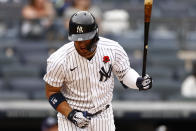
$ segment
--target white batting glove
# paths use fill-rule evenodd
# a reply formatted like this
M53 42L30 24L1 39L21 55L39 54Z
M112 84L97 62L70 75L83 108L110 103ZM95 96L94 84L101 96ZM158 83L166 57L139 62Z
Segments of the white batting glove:
M147 74L142 78L143 77L138 77L136 83L136 84L140 91L141 90L147 90L151 88L152 88L152 78Z
M79 111L79 110L74 109L69 113L68 118L69 120L74 123L77 127L84 128L88 126L90 121L90 117L88 117L86 116L86 112Z

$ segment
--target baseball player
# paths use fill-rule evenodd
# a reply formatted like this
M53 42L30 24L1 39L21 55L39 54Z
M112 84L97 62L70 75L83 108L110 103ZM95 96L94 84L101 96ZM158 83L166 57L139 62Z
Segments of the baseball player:
M99 36L98 29L94 16L90 13L86 11L79 11L72 16L69 23L69 35L68 37L71 42L64 45L49 57L47 61L47 72L44 77L46 84L46 95L51 105L58 113L58 131L114 131L115 129L113 112L111 103L113 94L112 94L114 86L114 76L115 74L123 86L135 89L144 90L149 90L152 86L152 79L147 74L143 78L133 69L130 66L129 58L123 48L117 42Z

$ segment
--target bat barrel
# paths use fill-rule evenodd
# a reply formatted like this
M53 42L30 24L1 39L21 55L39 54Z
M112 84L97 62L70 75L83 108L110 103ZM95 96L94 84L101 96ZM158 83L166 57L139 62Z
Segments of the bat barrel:
M147 22L150 22L151 15L152 7L152 2L154 1L150 0L145 0L145 6L144 4L145 8L144 6L145 10L145 20L143 21Z

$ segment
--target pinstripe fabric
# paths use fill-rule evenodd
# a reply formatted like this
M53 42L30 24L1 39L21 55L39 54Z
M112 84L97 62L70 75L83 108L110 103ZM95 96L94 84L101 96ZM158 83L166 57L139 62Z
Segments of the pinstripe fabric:
M60 116L58 116L58 131L115 131L114 118L113 114L112 107L109 108L105 110L101 113L94 117L92 117L90 122L89 126L83 129L77 127L66 118L64 118Z
M61 90L62 94L67 98L67 101L72 108L77 109L83 111L87 111L90 113L94 113L104 108L106 105L111 103L113 94L114 82L114 73L120 81L122 80L125 74L130 68L129 59L126 53L122 47L116 42L105 38L100 37L100 39L98 42L96 52L94 56L90 61L83 57L79 55L74 46L73 42L66 44L50 56L47 61L47 72L44 77L44 80L49 84L55 87L62 87ZM95 118L92 119L91 128L87 129L90 131L113 131L115 127L114 125L113 114L111 107L109 111L108 108L105 112ZM72 131L78 130L73 124L66 120L64 116L60 113L58 113L59 121L61 127L67 129L58 129L61 131L70 130L68 131L74 130ZM110 61L106 63L103 60L104 56L109 56ZM110 65L112 68L111 76L109 74ZM101 80L101 74L103 78Z

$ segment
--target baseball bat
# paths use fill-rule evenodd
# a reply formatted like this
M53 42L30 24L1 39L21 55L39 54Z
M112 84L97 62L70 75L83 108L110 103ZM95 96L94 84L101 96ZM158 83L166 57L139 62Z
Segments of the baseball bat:
M146 64L147 60L148 44L148 37L149 31L150 21L152 8L153 0L144 0L144 42L143 57L143 62L142 73L142 77L144 77L146 73Z

